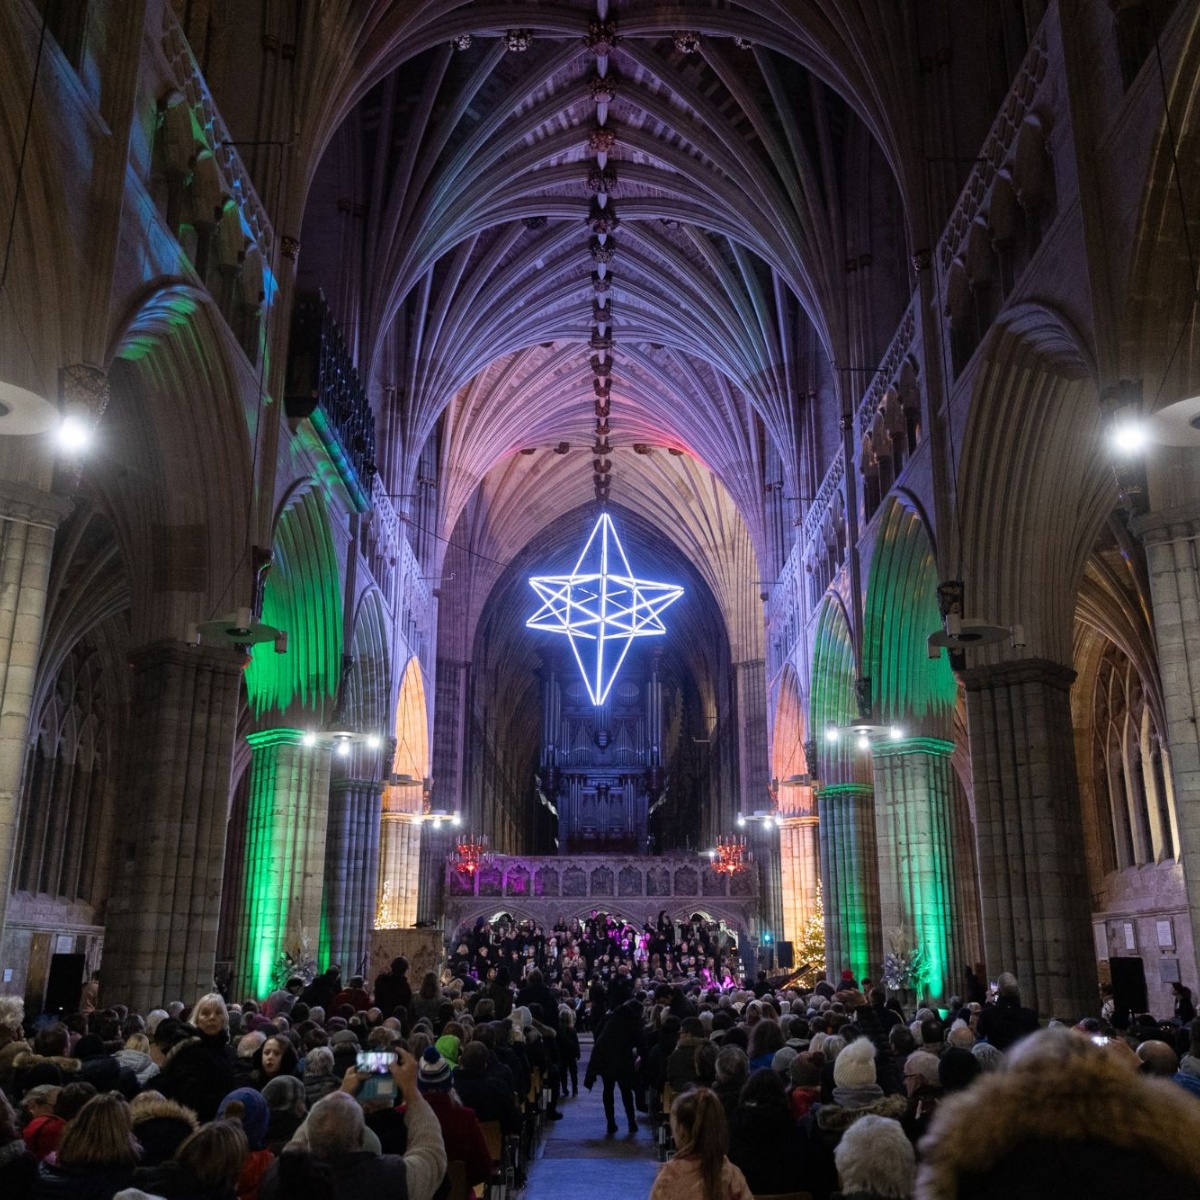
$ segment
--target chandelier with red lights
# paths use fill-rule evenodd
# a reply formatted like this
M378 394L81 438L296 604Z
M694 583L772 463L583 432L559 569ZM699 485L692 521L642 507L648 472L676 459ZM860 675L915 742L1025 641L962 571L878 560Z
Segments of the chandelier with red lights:
M745 838L740 836L723 836L718 839L716 849L710 852L714 871L732 876L746 870L753 860Z
M481 867L487 865L491 858L486 836L469 833L456 843L457 862L455 864L457 871L473 876Z

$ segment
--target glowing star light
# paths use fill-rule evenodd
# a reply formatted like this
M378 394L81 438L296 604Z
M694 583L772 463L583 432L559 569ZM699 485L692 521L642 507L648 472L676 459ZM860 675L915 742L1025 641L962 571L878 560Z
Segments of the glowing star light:
M532 577L529 582L544 603L526 623L529 628L564 634L568 637L593 705L603 704L635 637L666 634L660 613L684 594L681 586L635 579L610 516L601 514L570 576Z

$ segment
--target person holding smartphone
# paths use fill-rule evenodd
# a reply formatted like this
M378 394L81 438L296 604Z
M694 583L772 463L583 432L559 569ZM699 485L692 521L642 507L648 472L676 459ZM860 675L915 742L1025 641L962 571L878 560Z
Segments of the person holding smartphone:
M401 1049L387 1071L404 1106L408 1148L404 1154L376 1154L363 1148L365 1124L362 1106L356 1097L374 1071L359 1071L356 1066L347 1071L340 1089L315 1104L305 1123L264 1178L259 1190L260 1200L280 1200L302 1188L310 1177L332 1177L334 1200L356 1200L364 1196L388 1196L410 1200L431 1200L446 1174L447 1158L439 1121L417 1086L418 1065L415 1057Z

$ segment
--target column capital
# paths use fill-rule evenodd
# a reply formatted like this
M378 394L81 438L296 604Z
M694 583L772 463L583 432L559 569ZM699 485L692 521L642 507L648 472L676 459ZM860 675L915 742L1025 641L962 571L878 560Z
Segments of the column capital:
M0 479L0 520L9 520L53 529L73 511L74 503L70 499L11 479Z
M382 780L369 778L347 777L333 777L330 783L330 792L340 791L375 792L382 795L385 786Z
M1200 537L1200 505L1186 505L1155 510L1135 518L1130 523L1131 529L1147 547L1155 543L1166 543Z
M984 691L1027 684L1041 684L1069 692L1077 673L1069 667L1051 660L1036 658L1030 658L974 667L961 672L960 676L967 691Z
M855 783L828 784L821 788L818 797L819 801L828 797L836 798L845 795L873 795L873 789L871 785Z
M162 665L172 665L204 668L219 671L232 676L241 676L246 658L243 654L227 648L200 646L189 643L168 640L149 643L129 652L127 659L130 666L136 673Z
M246 734L246 740L253 750L257 750L282 745L301 745L305 734L302 730L292 728L280 727L254 731Z
M955 742L931 737L916 736L893 740L887 740L876 743L871 749L874 760L888 757L921 754L943 757L951 757L957 748Z

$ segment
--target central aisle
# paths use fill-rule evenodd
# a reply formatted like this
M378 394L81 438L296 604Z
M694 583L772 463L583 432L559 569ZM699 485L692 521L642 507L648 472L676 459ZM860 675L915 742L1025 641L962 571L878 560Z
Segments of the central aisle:
M638 1114L639 1133L628 1135L618 1089L617 1098L618 1121L621 1132L611 1139L604 1137L606 1123L602 1103L602 1085L598 1080L591 1093L582 1088L582 1080L591 1049L591 1037L584 1035L579 1073L581 1085L578 1099L563 1098L558 1107L565 1117L560 1121L547 1123L547 1135L536 1159L530 1164L525 1200L646 1200L659 1167L652 1129L647 1118Z

